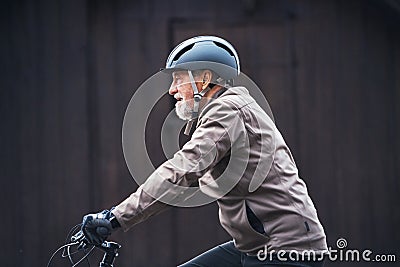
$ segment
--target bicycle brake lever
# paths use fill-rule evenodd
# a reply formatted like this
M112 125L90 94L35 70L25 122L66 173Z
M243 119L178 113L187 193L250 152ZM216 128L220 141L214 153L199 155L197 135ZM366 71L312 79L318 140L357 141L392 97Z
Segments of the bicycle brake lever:
M80 231L71 237L71 241L74 242L80 242L85 240L85 237L83 232L82 231L81 229Z
M74 242L79 242L79 244L77 248L79 250L83 250L87 248L88 248L88 243L82 231L80 229L80 231L71 237L71 241Z

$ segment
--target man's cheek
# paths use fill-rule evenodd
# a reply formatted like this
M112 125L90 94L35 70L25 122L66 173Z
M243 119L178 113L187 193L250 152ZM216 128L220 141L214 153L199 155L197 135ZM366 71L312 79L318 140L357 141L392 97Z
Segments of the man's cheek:
M193 93L191 92L185 92L184 96L182 97L186 100L189 100L193 98Z

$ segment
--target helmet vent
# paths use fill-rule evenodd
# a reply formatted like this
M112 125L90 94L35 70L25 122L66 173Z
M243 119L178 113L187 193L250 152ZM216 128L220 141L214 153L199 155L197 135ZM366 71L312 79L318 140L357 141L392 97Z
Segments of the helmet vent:
M191 50L194 45L195 44L191 44L184 48L176 54L172 61L176 61L177 60L185 53L190 50Z
M225 45L221 43L214 41L213 41L215 44L216 45L219 47L220 47L225 50L232 56L234 56L233 52Z

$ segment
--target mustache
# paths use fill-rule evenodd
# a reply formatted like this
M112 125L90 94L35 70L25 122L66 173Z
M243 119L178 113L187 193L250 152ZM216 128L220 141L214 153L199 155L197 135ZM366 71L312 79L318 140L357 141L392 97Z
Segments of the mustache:
M176 93L174 96L175 99L179 101L179 100L183 100L183 98L181 94L180 93Z

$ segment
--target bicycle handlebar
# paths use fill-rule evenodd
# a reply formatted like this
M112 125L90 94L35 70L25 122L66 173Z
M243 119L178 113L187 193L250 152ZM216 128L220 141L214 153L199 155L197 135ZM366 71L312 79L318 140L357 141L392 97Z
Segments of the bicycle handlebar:
M96 245L94 246L98 248L104 252L104 256L102 261L101 261L99 266L102 267L113 267L113 264L115 259L118 255L118 250L122 247L118 243L110 241L104 241L101 245ZM81 244L78 246L78 250L80 248L84 249L85 248L89 245L82 231L80 229L80 231L71 237L71 241L74 242L78 242Z

